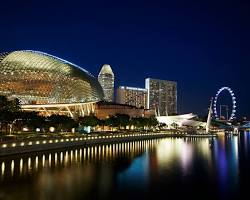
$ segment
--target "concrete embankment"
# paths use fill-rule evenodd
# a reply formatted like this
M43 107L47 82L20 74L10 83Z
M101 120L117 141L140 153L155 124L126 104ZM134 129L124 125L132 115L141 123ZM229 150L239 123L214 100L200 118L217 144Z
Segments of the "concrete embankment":
M99 136L95 136L85 137L87 136L80 137L66 138L54 139L34 140L20 141L1 143L0 146L0 156L4 156L16 154L33 152L40 151L45 151L55 149L65 148L77 146L84 146L100 144L110 143L114 143L132 141L150 139L166 137L166 134L158 133L154 134L141 134L121 135Z
M144 134L126 134L99 136L89 136L75 137L67 138L35 140L30 140L10 142L0 143L0 156L15 155L13 154L27 153L41 151L45 151L49 150L65 148L77 146L83 146L103 144L124 142L140 140L160 138L167 137L213 137L217 135L182 135L178 134L160 133L146 133Z

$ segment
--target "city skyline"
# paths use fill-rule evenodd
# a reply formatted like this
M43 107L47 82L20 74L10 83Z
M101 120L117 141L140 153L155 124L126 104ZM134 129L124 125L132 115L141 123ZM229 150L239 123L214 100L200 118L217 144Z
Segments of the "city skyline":
M110 0L59 0L13 0L1 2L0 23L0 157L0 199L88 199L147 200L167 198L172 199L246 199L249 194L250 166L250 93L248 87L250 68L250 1L220 0L189 0L128 0L124 1Z
M218 89L224 86L228 86L234 90L237 101L237 117L250 115L250 107L248 103L250 99L250 95L247 89L249 69L248 49L249 43L248 36L250 32L248 26L249 15L248 11L249 3L227 1L226 5L223 1L214 3L209 1L195 2L188 3L184 1L172 2L160 1L156 4L148 2L140 2L128 1L124 3L111 1L99 2L101 1L84 2L76 1L70 4L65 2L58 4L55 0L47 6L46 1L40 2L30 1L26 3L14 1L14 3L6 2L2 3L1 22L3 30L0 34L2 39L0 52L27 49L42 51L71 61L85 68L97 77L100 65L108 62L116 73L116 85L130 85L136 87L144 87L144 78L149 77L166 80L178 81L178 112L183 113L192 112L203 115L207 114L207 110L210 98L215 96ZM75 11L69 15L64 15L71 10Z

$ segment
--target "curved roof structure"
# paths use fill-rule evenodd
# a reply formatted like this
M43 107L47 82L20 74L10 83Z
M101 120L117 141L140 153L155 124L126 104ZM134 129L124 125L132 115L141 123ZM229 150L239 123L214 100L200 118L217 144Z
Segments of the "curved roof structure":
M0 95L4 95L9 97L21 99L20 100L22 104L37 104L70 103L81 103L96 102L102 100L103 96L103 91L97 79L87 71L72 63L57 57L39 51L23 50L21 51L16 51L0 54Z
M156 117L159 122L161 123L165 123L166 125L170 126L174 123L178 124L180 126L190 126L197 127L199 126L204 127L206 126L206 122L202 122L194 120L192 119L197 116L192 113L188 113L188 114L179 115L169 116L160 116Z

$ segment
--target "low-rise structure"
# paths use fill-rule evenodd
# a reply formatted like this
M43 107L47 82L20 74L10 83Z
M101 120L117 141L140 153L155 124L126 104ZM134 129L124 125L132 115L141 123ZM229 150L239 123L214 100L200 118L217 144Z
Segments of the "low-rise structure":
M114 103L103 102L99 102L95 104L95 110L94 108L95 116L100 119L105 119L111 116L113 116L117 114L126 114L130 116L131 117L148 117L155 116L155 111L153 110L141 108L138 108L134 106L127 105Z

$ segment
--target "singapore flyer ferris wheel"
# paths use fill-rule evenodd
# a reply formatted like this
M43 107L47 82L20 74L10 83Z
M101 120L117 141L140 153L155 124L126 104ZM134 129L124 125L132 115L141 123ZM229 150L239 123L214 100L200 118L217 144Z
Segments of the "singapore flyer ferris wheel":
M226 119L230 121L233 120L235 118L236 108L236 98L234 93L232 89L228 87L224 87L220 88L217 92L213 102L213 112L216 119L220 119L218 118L222 116L218 116L217 108L217 104L218 98L222 91L228 91L231 96L232 102L232 106L231 113L228 119Z

